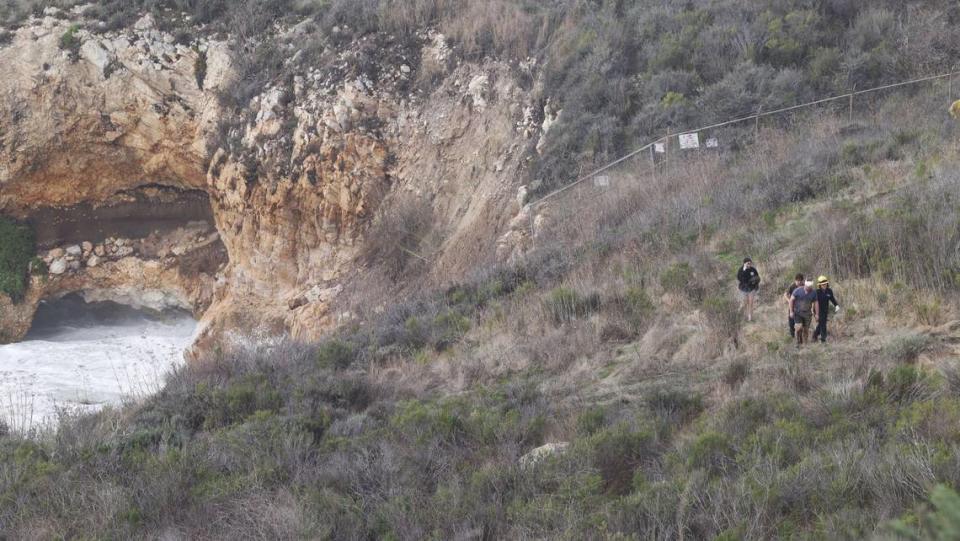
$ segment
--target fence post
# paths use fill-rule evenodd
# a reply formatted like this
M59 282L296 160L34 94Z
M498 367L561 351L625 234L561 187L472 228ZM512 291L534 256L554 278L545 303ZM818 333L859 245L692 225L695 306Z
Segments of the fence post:
M649 147L650 153L651 173L651 177L655 179L657 175L656 174L656 160L655 155L656 141Z
M762 105L761 105L757 112L757 113L755 117L755 138L758 138L759 134L759 130L760 116L762 112Z
M853 115L853 109L854 93L849 94L849 104L848 119L848 123L852 123Z
M953 100L952 95L952 83L953 75L952 73L948 75L948 102L952 104Z
M670 162L669 158L670 152L670 131L668 128L666 136L664 140L665 169L665 173L669 176L669 168Z

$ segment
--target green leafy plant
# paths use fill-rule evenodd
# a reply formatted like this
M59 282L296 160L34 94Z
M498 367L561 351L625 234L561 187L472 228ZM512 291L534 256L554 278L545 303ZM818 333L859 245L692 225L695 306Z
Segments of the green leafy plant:
M28 226L17 223L7 218L0 217L0 292L4 293L16 301L21 300L26 290L27 284L27 275L31 260L35 255L35 247L34 234Z
M892 523L891 528L893 532L907 539L919 541L946 541L960 539L960 496L953 489L941 484L934 487L930 495L930 499L933 509L926 509L919 517L903 518Z
M79 25L73 24L61 36L59 40L59 48L67 52L70 59L75 62L79 59L79 51L82 43L81 40L77 34L80 29Z

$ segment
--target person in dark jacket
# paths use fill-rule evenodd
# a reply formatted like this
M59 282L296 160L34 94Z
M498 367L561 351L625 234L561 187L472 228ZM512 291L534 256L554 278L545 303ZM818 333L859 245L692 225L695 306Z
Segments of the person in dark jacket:
M834 313L839 312L840 307L830 286L827 276L820 276L818 279L817 299L818 307L818 323L813 335L814 340L819 339L821 343L825 343L827 338L827 327L829 306L832 302L834 306Z
M789 333L791 338L795 338L795 318L790 313L789 308L790 300L795 290L804 286L805 276L801 273L795 274L795 279L785 290L784 298L788 306L788 325Z
M760 276L753 264L752 259L748 257L744 259L742 267L737 272L738 287L741 298L741 310L745 310L747 321L752 321L752 313L755 302L755 298L760 285Z

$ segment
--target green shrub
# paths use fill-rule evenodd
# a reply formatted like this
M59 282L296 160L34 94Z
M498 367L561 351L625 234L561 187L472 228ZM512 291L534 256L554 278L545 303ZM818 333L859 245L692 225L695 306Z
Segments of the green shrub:
M584 436L589 436L601 430L606 425L606 410L601 406L591 406L577 417L577 433Z
M727 296L714 295L704 300L703 305L703 311L708 327L713 334L713 339L720 343L730 339L737 347L739 344L739 335L742 324L742 318L737 303Z
M936 384L929 373L913 365L904 364L896 367L887 374L883 387L891 401L898 402L908 402L919 399L927 398Z
M916 520L902 519L892 522L891 527L893 532L907 539L915 540L946 541L960 539L960 496L952 489L942 484L934 487L930 494L930 501L934 509L924 510Z
M897 338L884 347L884 352L894 361L899 364L914 363L920 355L933 347L934 343L934 339L928 335L918 334Z
M0 293L6 294L16 302L22 299L27 287L27 276L31 261L35 256L34 234L28 226L19 224L7 218L0 217Z
M357 355L354 348L351 344L338 340L334 339L323 343L320 347L317 354L317 360L320 367L330 369L343 369L349 367Z
M278 411L283 404L283 400L277 388L265 377L261 375L249 375L232 382L212 393L212 402L206 413L204 425L208 428L213 428L230 425L241 422L258 411Z
M610 310L615 317L613 322L609 323L605 329L607 334L617 339L624 340L637 335L646 325L655 308L653 303L646 291L639 287L631 287L621 294L614 295L608 302L603 303L605 308Z
M812 435L804 424L798 421L780 419L769 425L763 425L751 436L746 441L746 448L755 449L763 456L769 457L777 463L779 467L785 468L797 463L802 458L804 448L810 443Z
M559 325L595 312L601 307L600 294L594 293L583 295L572 289L562 287L552 290L544 303L545 309L555 324Z
M623 298L624 311L626 315L639 321L644 317L650 314L655 309L654 304L644 288L630 287L626 292Z
M717 432L709 431L698 436L696 440L692 443L688 452L688 463L690 467L705 470L712 475L720 475L726 472L734 463L735 450L727 436Z
M61 36L59 40L59 48L67 52L71 61L77 61L79 58L79 51L82 43L80 38L76 35L80 29L79 25L73 24Z
M738 359L727 366L723 373L722 379L725 384L732 388L738 387L749 376L751 367L749 362L743 359Z
M680 425L686 424L692 421L704 411L704 405L701 395L678 389L656 389L646 399L647 405L658 417L666 422L669 428L673 429Z
M659 276L661 286L664 290L675 293L683 293L689 290L693 282L693 270L689 263L685 262L681 262L664 269Z
M657 437L651 429L633 429L623 422L595 433L586 441L594 467L600 472L606 490L613 494L624 494L630 490L636 469L644 459L650 460L657 452Z
M451 311L447 311L437 316L434 320L434 348L438 351L443 351L462 338L472 328L472 322L470 318Z
M449 443L458 443L468 436L467 425L461 413L454 403L439 404L423 401L409 401L400 404L399 410L390 421L392 427L422 444L430 441L437 440Z

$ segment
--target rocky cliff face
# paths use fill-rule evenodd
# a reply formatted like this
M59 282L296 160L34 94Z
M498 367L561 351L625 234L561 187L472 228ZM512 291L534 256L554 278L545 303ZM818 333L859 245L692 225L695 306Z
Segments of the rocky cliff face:
M516 65L454 63L444 37L424 34L414 55L380 57L376 80L356 68L356 48L347 48L330 64L337 68L300 70L265 88L243 111L225 111L218 96L233 81L232 54L226 42L208 40L195 47L178 45L146 16L132 29L99 35L76 30L77 52L62 49L71 18L46 16L18 30L12 42L0 48L0 64L13 69L0 83L0 211L42 226L53 216L89 216L91 230L114 238L90 238L71 261L57 251L78 239L45 238L50 274L36 277L25 302L17 306L0 299L0 326L8 340L25 333L37 301L73 292L135 304L156 301L192 309L202 319L197 348L211 347L229 332L290 332L298 337L313 338L341 318L339 297L345 286L375 272L378 262L358 259L378 214L402 201L421 200L430 210L429 272L419 279L440 282L470 272L478 263L511 257L524 243L523 228L516 225L520 204L517 197L526 148L542 134L537 107L516 81ZM188 223L176 224L178 202L198 193L207 198L216 231L194 232L193 240L183 240ZM159 225L148 243L146 232L128 233L146 208ZM118 237L139 248L133 253L108 253ZM390 51L389 35L380 43L360 44L359 50ZM171 204L169 212L158 211L161 191ZM142 247L168 244L164 253ZM216 257L221 245L228 258ZM96 251L108 251L103 262Z

